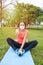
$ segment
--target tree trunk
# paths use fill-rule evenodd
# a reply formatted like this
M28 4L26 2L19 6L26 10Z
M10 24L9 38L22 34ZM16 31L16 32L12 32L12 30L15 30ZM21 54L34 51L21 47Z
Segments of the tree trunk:
M0 0L0 29L2 26L2 0Z

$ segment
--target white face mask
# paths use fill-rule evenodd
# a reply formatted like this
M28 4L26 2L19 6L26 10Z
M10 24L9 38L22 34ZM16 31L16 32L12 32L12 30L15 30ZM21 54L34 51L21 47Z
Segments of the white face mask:
M20 26L20 29L23 30L24 30L25 26Z

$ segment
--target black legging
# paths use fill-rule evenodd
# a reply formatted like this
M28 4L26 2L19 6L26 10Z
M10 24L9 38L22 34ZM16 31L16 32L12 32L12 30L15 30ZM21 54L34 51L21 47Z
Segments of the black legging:
M26 42L23 48L26 52L27 51L30 50L36 46L38 42L35 40L34 41L28 42ZM7 41L10 46L15 50L18 48L20 48L21 44L20 44L16 41L12 40L14 39L8 38Z

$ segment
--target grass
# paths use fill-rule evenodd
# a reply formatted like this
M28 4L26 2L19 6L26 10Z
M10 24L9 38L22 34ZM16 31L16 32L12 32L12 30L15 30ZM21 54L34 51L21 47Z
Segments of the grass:
M35 48L31 50L31 54L32 54L35 64L36 65L43 65L43 30L28 30L28 39L29 41L34 40L38 40L38 44ZM10 38L15 39L16 38L15 29L14 27L2 27L4 28L0 29L0 59L1 61L3 57L7 50L8 50L9 46L7 43L7 41L6 41L8 37L12 37Z

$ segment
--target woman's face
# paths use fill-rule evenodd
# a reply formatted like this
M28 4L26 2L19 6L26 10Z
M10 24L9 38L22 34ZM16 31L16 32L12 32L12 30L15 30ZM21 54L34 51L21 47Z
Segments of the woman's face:
M24 22L21 22L19 25L20 30L24 30L25 29L25 25Z

